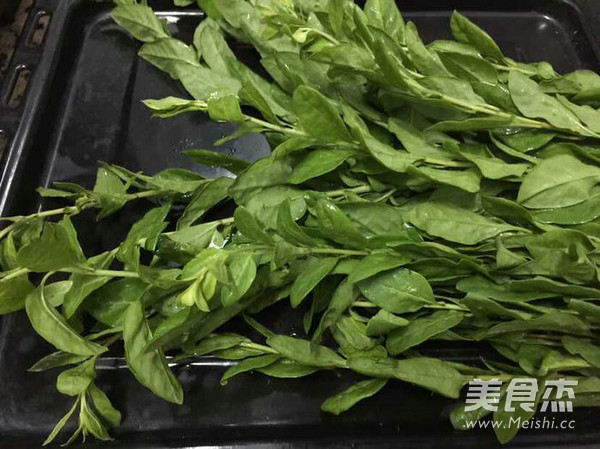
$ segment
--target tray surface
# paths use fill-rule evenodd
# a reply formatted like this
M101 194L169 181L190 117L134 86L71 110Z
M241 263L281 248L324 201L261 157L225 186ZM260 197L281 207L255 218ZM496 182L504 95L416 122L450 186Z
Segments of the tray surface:
M29 128L31 145L20 154L19 167L2 193L12 213L30 212L39 206L33 188L58 180L92 184L99 159L151 174L170 166L195 169L210 177L224 174L220 170L197 166L179 153L188 149L212 149L252 161L268 154L269 146L262 136L250 135L216 148L212 142L233 131L233 125L214 123L201 114L187 114L164 120L152 119L141 99L186 95L178 83L137 57L138 44L109 19L110 5L74 2L62 11L69 16L62 29L51 29L51 33L61 33L60 51L56 51L55 76L45 80L47 96L38 126ZM388 386L385 392L337 418L319 413L321 400L353 383L353 377L344 373L320 373L298 381L273 379L257 374L242 375L223 388L219 383L225 362L200 362L174 369L187 394L184 406L169 405L140 386L118 358L103 360L98 382L124 414L123 424L114 434L118 441L102 446L177 447L196 445L223 444L308 445L347 447L349 443L381 446L481 447L498 445L492 432L454 433L446 416L454 403L399 383ZM37 446L71 404L69 399L54 390L56 371L38 374L26 373L26 369L51 349L33 333L23 313L0 320L0 448ZM502 2L501 10L474 9L471 1L457 1L452 4L489 31L507 55L520 61L548 60L560 73L583 68L600 71L600 62L577 9L565 3L536 1ZM513 441L515 446L593 445L598 439L598 410L580 409L572 415L576 422L576 431L524 431ZM449 9L433 1L402 8L406 19L415 21L425 41L449 37ZM125 230L129 216L98 224L87 223L90 232L83 233L86 247L97 250L108 245ZM202 12L156 8L168 21L175 36L189 41ZM259 63L251 48L234 43L237 54L253 67ZM478 354L438 347L430 349L451 357L476 358ZM294 331L294 323L280 321L274 309L273 322L284 331Z

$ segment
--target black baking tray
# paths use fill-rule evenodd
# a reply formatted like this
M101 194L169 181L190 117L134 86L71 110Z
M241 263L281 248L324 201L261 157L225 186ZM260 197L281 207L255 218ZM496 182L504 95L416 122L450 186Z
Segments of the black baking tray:
M41 207L34 188L58 180L92 185L98 160L121 164L130 169L154 173L167 167L187 167L213 177L224 173L195 165L180 154L187 149L212 149L252 160L268 155L269 147L263 136L250 135L216 148L211 143L234 130L232 125L212 122L202 114L189 114L165 120L153 119L140 100L171 95L187 95L176 82L135 56L139 45L109 19L111 4L77 0L38 0L31 17L44 13L51 16L50 28L42 48L31 48L21 41L10 69L14 73L26 66L33 74L21 105L11 108L5 105L12 77L7 75L1 93L0 130L10 141L2 157L0 177L0 215L30 213ZM102 447L322 447L499 447L491 431L453 432L447 414L455 403L401 383L387 385L385 392L338 417L321 414L318 408L323 399L353 383L352 374L332 372L319 373L301 380L279 380L256 374L241 375L222 388L218 381L227 364L208 359L173 368L185 389L185 405L176 407L155 397L135 381L119 356L100 360L99 383L124 415L122 426L114 432L116 440ZM454 8L460 10L484 27L498 42L507 55L521 61L548 60L560 73L582 68L600 71L600 1L478 0L435 1L402 1L400 6L406 18L415 21L425 41L449 37L449 15ZM0 320L0 449L37 447L71 404L69 400L55 391L56 371L39 374L26 373L26 369L51 348L32 332L24 314L13 314ZM521 431L510 447L596 447L600 438L598 410L578 409L572 415L577 429ZM176 9L168 3L153 2L154 9L167 19L174 34L188 41L203 13L196 9ZM88 248L101 248L126 228L123 220L88 226L82 236ZM451 358L474 359L478 353L435 347L430 351ZM257 66L257 58L250 47L234 43L236 53L249 64ZM294 324L275 319L280 331L294 331ZM31 19L24 36L36 25ZM88 447L101 445L89 440Z

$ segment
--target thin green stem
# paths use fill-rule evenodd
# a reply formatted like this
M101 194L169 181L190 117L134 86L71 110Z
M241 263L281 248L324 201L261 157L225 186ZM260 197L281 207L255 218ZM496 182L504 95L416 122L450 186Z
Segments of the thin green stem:
M358 194L371 192L372 188L367 185L363 185L365 186L360 186L352 188L329 191L324 192L324 194L330 197L336 197L345 196L348 192L352 192Z
M293 135L300 137L310 138L310 135L302 131L292 128L273 124L267 121L250 116L245 116L247 121L253 123L270 130L284 134Z
M240 346L247 349L253 349L267 353L278 354L278 352L272 348L264 345L259 344L252 342L242 342L238 345Z
M371 302L367 301L354 301L356 302L352 303L352 307L356 307L371 308L380 307L375 304Z
M99 332L87 335L85 338L89 340L94 340L107 336L118 334L120 335L122 332L122 327L120 326L116 326L118 327L109 328Z
M436 303L438 304L425 305L424 308L435 309L457 310L459 311L466 312L470 312L469 308L459 306L459 305L444 303Z
M34 213L26 216L21 216L9 217L12 219L19 220L14 222L0 231L0 240L17 227L28 221L41 218L46 218L58 215L74 215L84 210L95 206L95 202L91 201L82 203L81 205L68 206L61 208Z
M312 31L328 40L335 45L339 45L340 43L339 41L332 36L325 32L314 28L311 28L311 32Z
M234 217L230 217L226 218L214 221L213 223L215 223L218 225L225 225L233 223L235 221Z
M438 165L442 166L460 168L466 168L474 166L472 163L468 162L453 161L451 160L432 158L424 158L424 162L434 165Z
M493 115L510 120L516 125L530 128L551 129L555 128L550 124L514 115L503 111L496 107L488 105L476 105L468 103L456 98L441 93L438 97L442 100L470 111L489 115Z
M334 254L352 256L365 256L371 253L367 251L353 250L349 250L332 248L312 248L308 250L314 254Z
M513 70L516 71L520 72L529 76L532 76L537 74L537 72L524 69L520 67L501 65L502 64L491 63L494 68L501 71L506 71L508 72Z
M8 272L2 273L0 275L1 276L0 281L7 281L29 273L29 270L25 268L17 268L19 269L15 269Z
M129 200L145 198L156 196L163 194L164 194L164 190L146 190L148 191L143 191L135 193L125 195L125 197Z
M110 277L133 278L139 278L139 274L137 272L129 271L114 270L92 269L88 269L77 267L70 268L65 268L57 271L67 272L68 273L81 274L93 276L106 276Z
M387 199L397 192L397 189L390 189L389 191L384 194L380 197L372 201L378 203L387 201Z

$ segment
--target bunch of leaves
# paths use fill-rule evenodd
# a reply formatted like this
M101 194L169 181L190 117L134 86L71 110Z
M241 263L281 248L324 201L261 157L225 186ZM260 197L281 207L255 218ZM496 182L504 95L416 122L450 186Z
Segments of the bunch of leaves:
M208 179L188 170L169 169L151 176L103 163L93 190L65 182L39 190L43 196L64 198L70 206L5 220L9 223L0 233L0 314L25 309L35 331L59 350L37 363L32 370L77 365L59 375L59 390L78 399L48 439L52 440L79 406L79 433L109 439L107 429L118 424L117 413L94 383L94 360L122 339L127 364L138 381L163 399L181 404L183 389L167 364L210 355L239 362L224 372L222 384L249 370L276 377L303 377L320 370L351 370L365 379L324 401L322 409L336 415L380 391L391 380L407 382L455 400L472 378L506 380L526 376L541 379L570 378L580 382L575 405L598 406L600 359L597 332L599 323L600 173L600 76L586 70L559 76L548 63L522 64L505 57L490 36L458 12L451 17L452 40L423 43L414 24L405 22L392 0L368 0L362 9L349 0L307 1L198 0L208 17L199 24L191 45L172 37L166 23L145 4L121 0L111 15L142 43L139 55L182 83L192 99L168 97L144 102L159 117L205 112L214 120L238 123L238 130L223 141L248 133L263 133L274 148L270 156L252 163L215 152L195 150L186 154L201 164L226 168L233 176ZM84 254L71 218L88 209L98 209L98 220L120 213L132 201L144 201L149 208L118 246L99 254ZM487 343L498 355L470 365L426 356L423 344L443 339L461 346ZM292 309L302 308L305 338L277 335L260 323L261 311L287 300ZM269 77L265 78L237 59L226 37L253 44ZM459 406L450 414L453 426L465 430L469 420L484 418ZM239 315L248 323L247 334L225 332L222 327ZM509 441L519 429L494 429L501 442ZM217 220L208 218L229 209L234 212Z

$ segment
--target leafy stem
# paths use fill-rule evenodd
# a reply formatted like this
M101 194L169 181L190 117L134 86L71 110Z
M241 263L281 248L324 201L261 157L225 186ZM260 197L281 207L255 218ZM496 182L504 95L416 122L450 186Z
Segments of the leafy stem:
M310 135L304 132L291 127L286 127L270 123L270 122L254 117L245 114L245 120L249 122L253 123L266 129L277 132L282 134L293 135L299 137L310 138Z
M96 206L96 202L90 199L87 201L82 201L78 204L50 210L43 211L24 216L9 217L14 222L0 231L0 240L10 233L11 231L27 222L38 219L42 219L60 215L74 215L79 213L82 211Z
M102 269L93 269L78 267L73 267L69 268L65 268L61 270L56 270L69 273L82 274L94 276L120 277L123 278L138 278L140 277L138 273L133 271L114 270Z
M372 188L367 185L344 189L340 189L329 191L325 191L324 194L332 198L345 196L349 192L358 194L371 192Z

